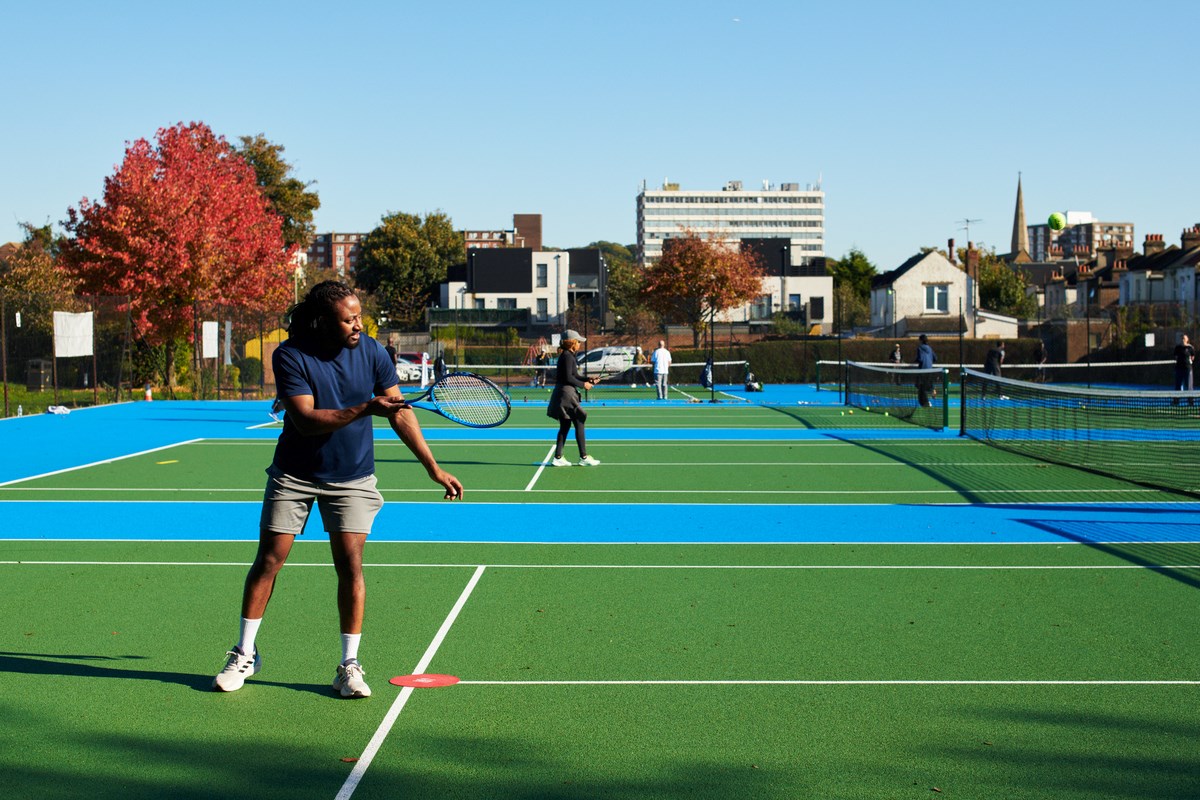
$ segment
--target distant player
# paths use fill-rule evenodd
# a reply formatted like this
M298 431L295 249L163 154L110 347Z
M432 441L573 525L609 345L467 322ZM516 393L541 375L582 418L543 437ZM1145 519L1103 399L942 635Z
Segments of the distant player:
M657 393L657 399L663 400L667 398L669 386L669 371L672 361L671 353L667 348L664 340L660 340L657 347L652 353L650 359L652 364Z

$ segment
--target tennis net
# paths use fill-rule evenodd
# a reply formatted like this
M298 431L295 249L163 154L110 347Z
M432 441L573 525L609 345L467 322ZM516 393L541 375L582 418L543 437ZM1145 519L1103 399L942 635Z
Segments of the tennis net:
M846 404L877 413L883 413L920 426L940 430L948 426L949 397L947 373L944 369L888 368L848 361L845 367Z
M458 369L483 375L504 388L514 400L534 400L547 397L554 386L556 363L552 360L544 364L507 365L495 364L462 364ZM596 373L594 369L586 373L581 367L580 376L597 384L587 395L588 400L624 401L653 400L657 397L652 365L629 365L619 372ZM672 363L669 374L670 398L683 401L707 401L714 391L705 377L706 362ZM746 360L714 361L712 368L712 381L716 394L724 400L732 400L734 395L744 395L749 366Z
M1196 495L1200 494L1200 393L1163 390L1129 391L1044 385L995 376L968 369L963 371L961 433L982 442L1042 461L1066 465L1152 487Z

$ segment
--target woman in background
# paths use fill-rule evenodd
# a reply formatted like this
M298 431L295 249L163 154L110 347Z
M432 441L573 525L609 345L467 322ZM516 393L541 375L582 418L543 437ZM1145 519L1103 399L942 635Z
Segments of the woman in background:
M585 339L574 330L566 330L563 335L559 348L560 352L557 360L555 385L547 409L548 416L559 421L559 426L552 465L556 467L572 465L563 455L567 435L573 426L580 457L579 465L596 467L600 462L587 454L585 424L587 413L581 406L579 390L591 390L593 384L579 376L575 353Z

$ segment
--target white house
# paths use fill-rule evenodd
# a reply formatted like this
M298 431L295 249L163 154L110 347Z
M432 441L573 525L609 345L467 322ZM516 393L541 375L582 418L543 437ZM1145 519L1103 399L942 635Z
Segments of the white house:
M870 298L872 327L883 330L888 336L901 336L919 332L934 333L958 333L960 310L968 324L967 336L973 336L976 303L974 299L974 283L965 272L937 251L914 255L900 266L873 279Z

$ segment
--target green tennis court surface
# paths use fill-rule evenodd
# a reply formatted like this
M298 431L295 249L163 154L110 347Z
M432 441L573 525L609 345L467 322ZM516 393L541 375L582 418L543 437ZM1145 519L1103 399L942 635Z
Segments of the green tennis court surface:
M553 432L538 408L520 408L501 432L465 435L422 417L438 459L467 484L467 500L449 505L390 433L379 430L377 463L389 513L367 547L368 607L361 654L374 695L363 701L341 701L329 689L338 652L333 570L321 532L309 529L281 576L259 639L264 669L233 695L209 691L235 633L241 584L253 555L258 503L274 430L232 403L218 413L159 403L160 424L132 405L97 424L81 414L2 428L27 454L5 457L0 509L9 523L0 542L0 579L9 622L0 657L4 716L0 752L6 794L17 797L179 797L534 798L837 797L1103 798L1200 796L1197 695L1200 684L1200 549L1195 504L1180 496L1032 460L876 416L818 407L596 407L588 428L601 468L544 468ZM459 683L442 688L401 689L387 679L414 673L453 674ZM76 443L70 468L54 464L59 438ZM204 412L213 418L193 429L181 420ZM206 529L206 541L170 541ZM91 441L65 425L91 425Z

